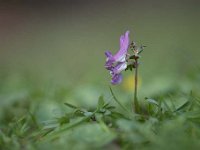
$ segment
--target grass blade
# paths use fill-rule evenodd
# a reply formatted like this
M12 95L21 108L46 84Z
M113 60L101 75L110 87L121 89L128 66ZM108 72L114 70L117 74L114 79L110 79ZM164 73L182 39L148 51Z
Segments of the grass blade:
M113 98L122 109L129 113L130 113L127 108L123 105L121 103L116 97L113 92L111 87L109 87L110 89L111 95L112 93Z

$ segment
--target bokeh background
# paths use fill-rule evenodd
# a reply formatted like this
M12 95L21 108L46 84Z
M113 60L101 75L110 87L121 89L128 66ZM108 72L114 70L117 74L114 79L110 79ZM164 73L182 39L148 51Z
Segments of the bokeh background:
M199 47L200 35L200 0L194 0L85 0L0 0L0 149L6 150L21 149L33 150L56 149L68 149L72 150L85 149L107 149L126 149L155 150L200 149L199 141L200 133L199 127L200 117L200 92L200 63L199 59L200 53ZM120 113L129 118L129 114L120 107L109 91L109 86L111 86L117 98L128 110L132 111L133 91L133 72L123 72L124 79L121 85L114 86L110 85L110 74L104 67L105 61L104 51L109 50L115 54L119 48L119 38L126 30L130 30L130 38L138 44L142 44L147 46L141 55L139 70L139 99L142 109L141 118L137 115L129 120L124 120ZM75 110L63 104L67 102L88 111L83 114L88 117L97 106L100 113L95 113L94 118L75 127L75 122L83 117L77 117ZM44 136L48 138L49 132L53 129L60 132L59 137L49 141L42 138ZM103 99L112 107L108 110L100 110ZM103 122L102 114L113 116L113 119ZM98 105L98 99L101 94L102 96Z
M171 87L179 83L193 70L197 69L199 65L199 48L200 22L199 18L200 14L199 4L199 0L156 0L152 1L134 0L115 0L111 1L89 0L44 1L22 0L3 0L0 4L0 71L1 77L12 76L7 79L13 85L18 82L18 78L23 81L24 75L41 84L46 80L52 83L58 83L68 87L76 93L83 92L83 94L87 93L104 94L108 89L110 77L104 66L105 61L104 50L110 50L114 53L119 49L119 37L127 30L131 30L131 40L147 46L142 54L140 69L140 96L145 97L144 95L158 93L164 89ZM113 87L124 89L129 92L132 90L130 86L132 72L126 72L124 75L124 81L121 86ZM87 92L83 91L87 89Z

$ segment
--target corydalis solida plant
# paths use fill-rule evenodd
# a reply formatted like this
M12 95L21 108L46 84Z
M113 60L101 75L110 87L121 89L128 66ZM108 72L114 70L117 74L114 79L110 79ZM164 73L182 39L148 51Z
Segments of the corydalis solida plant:
M126 30L125 34L120 36L120 48L118 52L114 55L109 51L107 51L105 52L106 58L105 68L110 71L112 78L111 82L113 85L120 84L122 80L122 76L121 72L124 70L128 70L133 71L131 70L135 69L134 80L134 108L135 112L139 112L139 106L137 96L138 75L138 66L139 64L138 59L140 58L139 54L143 51L144 46L142 46L138 47L135 42L131 42L131 44L130 45L129 33L131 32L127 31ZM128 51L130 48L131 52L129 55Z

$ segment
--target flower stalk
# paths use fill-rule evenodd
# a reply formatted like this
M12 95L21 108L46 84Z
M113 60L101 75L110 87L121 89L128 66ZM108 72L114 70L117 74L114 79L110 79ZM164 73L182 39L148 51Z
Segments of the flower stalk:
M134 96L133 107L135 112L138 113L139 113L140 110L139 105L137 94L138 92L138 68L139 64L138 60L139 58L139 54L142 50L142 48L143 50L142 45L140 49L136 46L136 43L132 42L130 45L130 47L133 52L132 59L134 60L133 65L134 70L135 68L134 77Z
M134 79L134 109L136 113L139 113L139 105L137 96L138 86L138 58L136 58L135 61L134 65L135 63L134 67L135 67Z

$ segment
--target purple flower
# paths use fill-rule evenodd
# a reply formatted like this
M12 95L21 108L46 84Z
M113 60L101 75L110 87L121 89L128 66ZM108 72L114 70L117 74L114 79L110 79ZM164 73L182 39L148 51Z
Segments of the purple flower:
M116 74L112 76L112 78L111 83L115 85L116 84L117 84L121 83L122 79L122 75L120 74Z
M121 71L125 70L127 66L126 58L128 49L129 47L129 31L126 31L126 33L120 37L120 48L118 52L114 55L109 51L107 51L105 52L106 58L105 68L110 71L110 73L112 77L111 83L113 84L117 84L121 83L122 79Z

